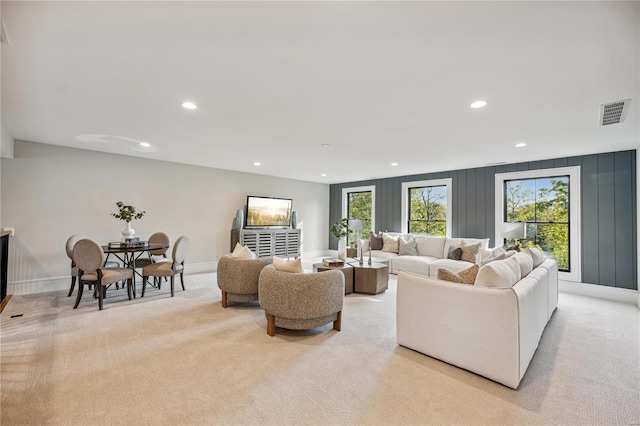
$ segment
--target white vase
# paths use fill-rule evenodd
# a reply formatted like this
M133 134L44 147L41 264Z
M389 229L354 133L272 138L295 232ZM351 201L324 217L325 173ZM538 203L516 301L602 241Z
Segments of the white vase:
M338 259L345 261L346 261L346 242L345 238L340 238L338 242Z
M130 238L134 236L135 234L135 229L131 227L131 226L130 222L126 222L126 226L125 227L121 232L123 236L122 238L122 242L123 242L127 239L125 238Z

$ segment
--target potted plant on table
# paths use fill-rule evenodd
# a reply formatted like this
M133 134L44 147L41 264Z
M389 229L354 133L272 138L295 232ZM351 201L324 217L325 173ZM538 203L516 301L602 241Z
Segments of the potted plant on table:
M135 234L135 229L131 228L130 222L133 220L137 220L142 218L147 211L136 212L136 208L130 205L126 205L121 201L115 203L119 209L119 212L110 214L117 219L126 221L126 225L122 232L123 237L122 240L124 243L128 238L132 238Z
M331 228L331 232L338 238L338 259L345 261L346 259L346 241L345 237L347 237L350 231L349 226L349 222L347 218L343 218L335 222Z

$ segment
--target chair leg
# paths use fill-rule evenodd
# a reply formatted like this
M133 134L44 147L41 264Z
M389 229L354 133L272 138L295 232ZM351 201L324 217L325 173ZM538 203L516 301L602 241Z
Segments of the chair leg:
M227 292L223 290L222 291L222 306L223 308L227 308Z
M69 292L67 296L68 297L70 297L71 296L75 286L76 280L76 276L72 276L71 279L71 284Z
M183 272L181 272L180 275L180 279L182 287L182 290L185 291L185 288L183 278Z
M82 297L84 285L80 282L78 284L78 291L76 301L74 306L73 309L76 309L78 306Z
M267 333L270 337L275 335L275 320L274 315L270 314L267 314Z
M104 294L105 290L103 285L101 284L97 284L98 290L99 308L99 310L103 310L103 302Z
M333 329L339 331L341 331L341 316L342 312L340 310L337 314L337 318L334 322Z
M132 279L128 279L127 282L127 291L129 300L132 300Z
M175 275L172 275L170 279L171 291L171 297L174 297L174 287Z
M141 297L144 297L146 288L146 286L148 278L147 276L143 276L143 286L142 290Z

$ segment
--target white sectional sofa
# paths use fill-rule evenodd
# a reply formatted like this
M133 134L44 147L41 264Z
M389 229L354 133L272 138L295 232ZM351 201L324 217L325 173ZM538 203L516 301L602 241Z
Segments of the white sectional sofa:
M481 243L481 250L488 250L489 239L461 238L450 238L431 236L418 236L409 234L387 233L404 239L415 238L416 244L417 255L399 255L396 253L379 250L372 250L370 254L374 257L389 259L389 272L395 274L400 270L433 277L436 278L439 268L444 268L454 272L459 272L472 266L473 263L460 260L453 260L447 258L449 247L460 247L463 241L470 243ZM369 242L366 239L363 248L368 256Z
M496 261L480 267L475 285L453 283L406 271L405 267L399 266L397 290L397 336L398 344L478 374L512 388L516 389L524 375L535 352L546 325L557 305L558 299L558 269L555 259L543 259L541 255L537 263L534 258L533 270L524 276L513 278L511 284L499 275L487 275L487 271L495 274L503 265L498 262L513 262L508 259ZM487 282L486 277L496 276L495 282ZM484 282L478 282L482 275Z

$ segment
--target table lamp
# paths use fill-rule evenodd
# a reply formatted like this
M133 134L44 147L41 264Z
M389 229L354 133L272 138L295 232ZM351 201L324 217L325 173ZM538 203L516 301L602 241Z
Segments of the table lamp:
M501 228L501 234L502 238L508 239L512 239L515 241L526 238L526 227L524 222L503 222Z
M363 220L357 219L353 219L349 221L349 228L354 231L354 236L353 240L356 245L357 248L359 248L361 244L360 243L360 231L364 229L364 225Z

